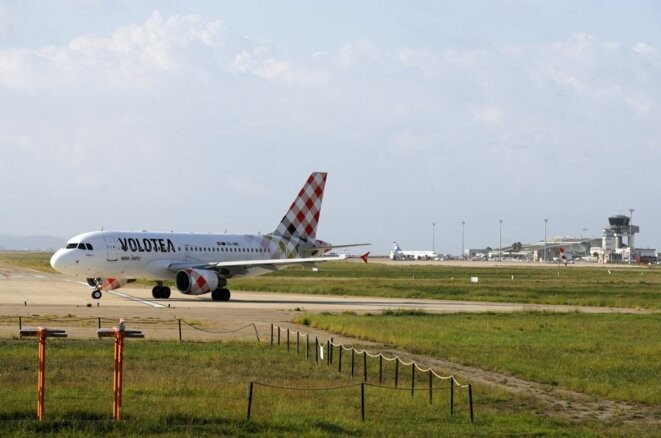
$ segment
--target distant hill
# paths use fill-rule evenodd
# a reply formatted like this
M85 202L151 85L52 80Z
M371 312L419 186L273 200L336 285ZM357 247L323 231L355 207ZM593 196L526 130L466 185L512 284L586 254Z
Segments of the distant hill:
M63 247L66 240L58 237L41 235L29 236L12 236L0 234L0 250L11 251L11 250L22 251L55 251L60 248Z

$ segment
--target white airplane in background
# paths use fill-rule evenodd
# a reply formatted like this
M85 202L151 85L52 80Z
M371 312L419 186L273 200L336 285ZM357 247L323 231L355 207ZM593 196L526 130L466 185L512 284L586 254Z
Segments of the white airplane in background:
M345 260L345 255L322 255L334 248L369 245L365 244L333 245L315 238L327 173L314 172L310 176L275 230L267 235L239 235L187 233L102 231L82 233L69 239L64 248L58 250L50 260L51 266L59 272L85 278L93 289L91 298L100 299L103 290L113 290L139 279L153 280L157 283L152 290L152 297L165 300L171 296L170 288L163 285L163 281L172 280L181 294L198 295L210 293L214 301L229 301L231 292L226 288L227 280L233 277L261 275L288 265L301 264L313 266L318 262ZM367 253L361 257L367 261Z
M401 249L397 242L393 242L393 251L390 252L389 258L392 260L440 260L441 256L434 251L411 250L405 251Z

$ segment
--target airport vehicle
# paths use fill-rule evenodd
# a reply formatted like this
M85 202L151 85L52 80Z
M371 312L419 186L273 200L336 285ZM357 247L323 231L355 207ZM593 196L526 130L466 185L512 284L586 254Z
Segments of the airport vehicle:
M99 299L104 291L117 289L137 279L156 281L151 294L155 299L168 299L172 291L162 283L168 280L174 281L179 292L189 295L211 294L214 301L229 301L231 292L226 287L228 279L235 277L261 275L288 265L301 264L314 267L316 263L345 259L346 255L323 255L335 248L368 245L364 244L333 245L315 238L327 173L314 172L309 177L274 231L264 235L244 235L156 232L99 231L83 233L70 238L64 248L58 250L49 261L56 271L86 279L92 289L92 298Z
M389 258L392 260L440 260L441 256L434 251L416 250L402 250L395 240L393 243L393 251L390 252Z

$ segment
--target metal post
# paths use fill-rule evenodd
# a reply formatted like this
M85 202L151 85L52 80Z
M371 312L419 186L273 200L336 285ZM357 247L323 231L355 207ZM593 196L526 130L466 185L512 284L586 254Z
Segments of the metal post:
M254 382L250 382L249 391L248 401L247 420L250 420L251 413L251 409L253 396L253 388Z
M272 323L270 326L270 343L272 347L274 344L274 328Z
M365 384L363 383L361 383L361 418L364 423L365 417Z
M319 345L318 338L319 337L315 336L315 363L317 363L318 365L319 359Z
M286 336L287 348L288 353L290 349L290 330L291 329L287 328Z
M368 381L367 368L367 353L365 350L363 353L363 365L364 377L364 381L366 382Z
M341 344L339 347L339 353L338 368L338 372L341 372L342 368L342 353L343 347Z
M412 362L412 368L411 387L411 393L412 397L414 397L415 387L415 374L416 366L414 362Z
M281 334L281 330L280 326L276 327L278 328L277 337L277 345L280 346Z
M300 350L300 333L298 330L296 333L296 353L299 354Z
M306 353L306 360L309 360L309 335L310 334L306 333L306 350L305 355Z
M46 330L40 327L38 330L39 340L39 358L38 381L38 397L37 416L39 421L43 420L45 397L45 366L46 344Z
M182 342L182 332L181 319L179 319L178 322L179 338L179 342Z
M332 364L333 362L334 346L333 339L331 336L330 341L328 355L329 353L329 363Z
M101 319L99 316L97 319L97 328L100 329L101 327Z
M379 354L379 384L382 384L383 370L383 355L381 354Z
M429 377L429 404L432 405L433 390L432 379L432 370L430 369L428 373Z
M450 414L452 417L453 413L453 409L454 393L454 379L451 375L450 382Z
M327 340L326 346L327 344L326 357L327 365L330 366L331 360L330 362L331 352L331 345L330 340Z
M398 386L398 382L399 366L399 358L396 358L395 367L395 388L399 387Z
M469 402L470 411L470 415L471 423L475 422L474 421L473 401L472 394L472 388L471 384L468 384Z

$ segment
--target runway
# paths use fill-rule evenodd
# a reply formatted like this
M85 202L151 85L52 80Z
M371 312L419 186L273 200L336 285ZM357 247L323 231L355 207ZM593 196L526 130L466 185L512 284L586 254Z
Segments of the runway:
M231 328L256 322L263 331L268 324L290 325L293 318L304 312L331 312L379 313L386 310L419 310L429 313L542 311L565 312L579 311L593 313L616 312L637 312L633 309L622 309L531 304L367 297L233 291L230 302L212 302L210 295L189 296L173 291L170 299L154 299L151 295L151 287L130 285L114 291L105 292L100 300L91 299L89 287L79 279L2 264L0 272L0 325L9 318L21 316L30 318L61 316L84 318L147 318L172 321L178 318L200 321L209 326ZM13 320L8 325L16 325Z

